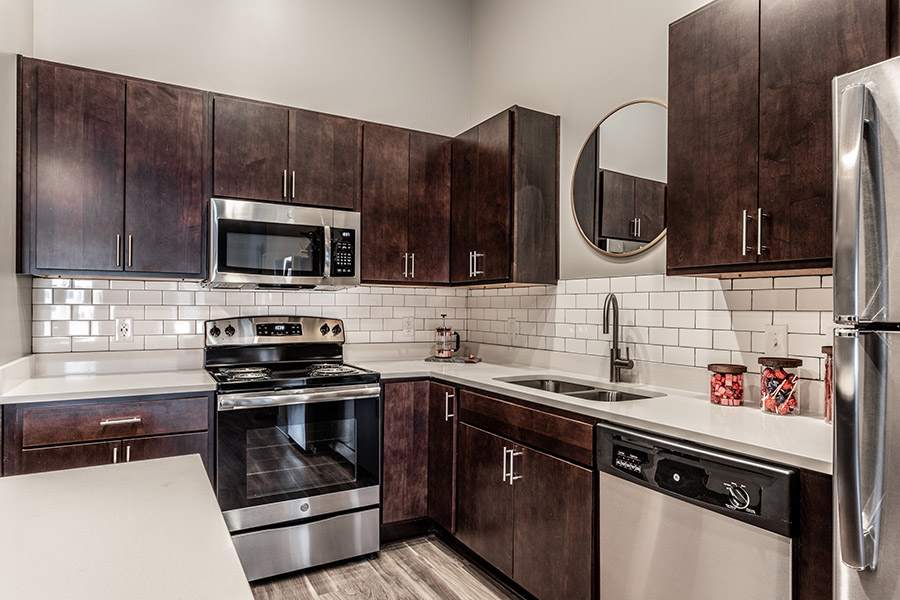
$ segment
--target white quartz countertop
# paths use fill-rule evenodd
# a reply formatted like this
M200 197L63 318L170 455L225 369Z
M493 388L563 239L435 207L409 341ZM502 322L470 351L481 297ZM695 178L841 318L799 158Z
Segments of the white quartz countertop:
M0 478L0 598L23 600L91 599L130 600L252 600L252 594L200 458L194 455Z
M762 413L753 398L745 398L745 407L718 406L710 403L706 394L642 385L616 384L623 389L633 388L637 394L642 390L666 394L660 397L611 403L595 402L528 388L494 379L500 377L528 375L535 376L552 376L604 384L601 378L532 366L522 367L488 364L436 363L419 360L398 361L356 361L359 366L379 371L385 381L403 378L430 377L452 384L467 385L475 388L573 412L622 425L666 435L783 464L828 474L832 473L832 426L824 422L821 416L782 416Z
M114 373L76 374L31 377L0 396L0 404L10 404L73 400L182 393L207 392L215 390L216 384L204 368L183 370Z

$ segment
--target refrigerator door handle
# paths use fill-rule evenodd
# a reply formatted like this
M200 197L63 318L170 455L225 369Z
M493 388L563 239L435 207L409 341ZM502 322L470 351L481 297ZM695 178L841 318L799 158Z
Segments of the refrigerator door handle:
M876 567L882 497L883 493L884 445L883 427L886 396L886 366L884 361L888 349L871 344L885 344L878 332L864 333L850 329L835 330L834 347L835 369L834 388L834 480L840 536L840 558L847 567L859 571ZM872 359L876 363L878 375L866 368ZM867 372L872 380L867 381ZM868 434L864 440L863 431Z
M841 103L837 126L837 151L835 156L834 249L834 312L836 321L850 324L859 320L859 241L862 165L866 109L870 95L865 85L855 83L841 91Z

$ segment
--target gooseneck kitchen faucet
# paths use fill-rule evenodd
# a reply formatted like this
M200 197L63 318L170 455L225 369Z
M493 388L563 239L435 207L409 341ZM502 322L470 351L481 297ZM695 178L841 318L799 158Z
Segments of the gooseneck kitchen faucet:
M603 334L610 334L610 311L612 314L612 339L610 353L610 373L609 377L610 381L614 383L619 382L621 378L620 373L621 369L633 369L634 363L630 358L630 352L626 346L626 357L622 360L619 345L619 308L617 299L614 293L609 293L605 299L603 311Z

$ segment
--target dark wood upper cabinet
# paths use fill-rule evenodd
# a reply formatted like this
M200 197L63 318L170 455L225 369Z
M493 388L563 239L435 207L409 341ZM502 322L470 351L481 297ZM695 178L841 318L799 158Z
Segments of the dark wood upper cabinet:
M450 138L383 125L366 123L364 129L362 203L362 281L378 283L438 284L449 282L449 263L447 255L450 231Z
M385 383L383 387L384 406L383 415L383 465L381 514L383 525L421 518L427 516L428 430L429 385L427 381L411 381L409 382Z
M514 445L503 438L461 422L458 428L457 513L457 538L472 550L508 576L513 577L514 496L513 488L505 478L508 452Z
M600 181L599 187L601 200L600 237L622 239L633 239L633 227L635 196L635 177L621 173L606 170L599 173Z
M361 226L361 278L365 281L405 282L408 271L409 171L409 132L403 129L382 125L366 124L363 149L363 172Z
M760 0L759 208L767 217L762 220L762 242L766 247L758 258L762 262L830 261L832 254L832 78L865 67L888 58L888 3L883 0Z
M450 202L451 198L450 179L451 158L450 139L443 136L418 132L410 132L409 145L409 167L408 250L412 258L411 280L415 283L447 284L450 280Z
M451 278L453 283L556 283L558 275L559 121L558 117L519 107L514 107L491 118L453 140L451 253Z
M125 150L126 160L125 191L125 270L149 273L179 273L200 275L203 271L204 250L202 237L203 223L203 149L206 107L206 94L200 91L147 82L129 81L127 85Z
M27 149L32 155L22 157L23 169L28 170L28 158L33 158L33 172L27 183L34 202L29 208L34 211L34 268L79 271L121 270L124 215L125 111L125 79L48 63L26 61L22 71L25 102L34 101L32 112L22 105L24 124L34 132Z
M640 178L635 178L635 189L634 216L638 221L638 231L635 237L639 240L649 242L656 238L666 227L666 201L667 187L666 183Z
M353 210L359 210L362 134L362 123L357 120L293 108L290 112L290 185L289 196L292 203Z
M247 100L222 96L213 96L213 195L218 196L256 200L287 201L289 192L289 138L290 112L288 108Z
M429 423L428 444L428 476L427 513L436 523L451 533L455 532L456 492L456 463L457 397L455 388L449 386L431 382L429 392L429 404L428 419Z
M669 274L717 274L790 271L825 272L832 266L832 115L831 82L833 77L889 58L889 6L884 0L844 2L837 0L716 0L669 26L669 161L667 270Z
M755 212L757 202L757 156L759 89L759 0L716 0L669 26L669 99L668 130L667 269L669 273L690 272L692 268L755 262L755 257L742 248L743 211Z

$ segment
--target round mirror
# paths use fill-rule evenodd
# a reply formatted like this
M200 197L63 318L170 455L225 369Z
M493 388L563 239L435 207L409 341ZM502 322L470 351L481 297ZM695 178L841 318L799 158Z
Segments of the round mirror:
M573 174L572 189L573 212L582 235L597 251L614 256L629 256L649 248L665 236L666 220L667 156L667 105L653 100L636 100L620 106L603 118L587 139L582 149Z

